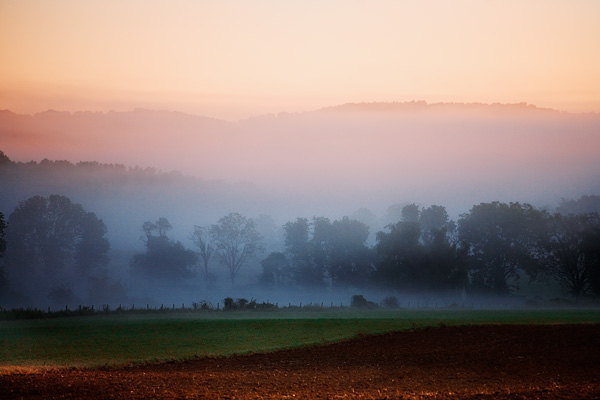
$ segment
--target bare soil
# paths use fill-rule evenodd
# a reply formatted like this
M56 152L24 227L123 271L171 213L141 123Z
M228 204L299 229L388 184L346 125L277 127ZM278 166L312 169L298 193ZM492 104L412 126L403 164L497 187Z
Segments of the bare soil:
M404 399L425 398L448 399L589 399L600 398L600 324L579 325L524 326L508 325L460 327L443 327L362 337L334 344L258 354L228 357L202 358L187 361L125 367L87 370L54 370L35 373L8 374L0 376L0 399L74 398L97 399L120 398L217 399Z

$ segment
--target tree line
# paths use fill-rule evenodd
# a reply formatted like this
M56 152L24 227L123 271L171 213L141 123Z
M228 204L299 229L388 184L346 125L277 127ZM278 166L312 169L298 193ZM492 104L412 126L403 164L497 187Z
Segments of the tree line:
M256 283L264 289L282 292L290 288L319 288L325 290L360 290L378 288L392 293L433 292L457 298L474 294L510 295L519 285L550 278L575 299L600 296L600 216L589 209L600 203L600 196L585 196L574 202L564 201L554 213L527 204L494 202L475 205L455 222L449 219L445 206L421 207L413 203L397 208L396 220L376 233L374 245L367 244L371 228L364 223L349 217L333 220L325 217L299 218L282 225L283 245L279 250L266 252L266 244L253 219L238 213L229 213L210 226L194 226L189 235L195 247L190 249L169 237L172 226L166 218L143 222L141 229L145 252L134 254L129 263L130 272L137 277L177 284L200 274L207 289L214 285L214 269L226 269L233 291L240 270L251 263L261 263ZM64 196L51 195L47 197L34 196L20 202L7 219L0 213L0 291L3 297L42 293L55 302L67 301L74 296L70 285L77 284L87 287L88 300L102 302L115 297L126 297L126 289L108 274L110 244L106 236L107 228L101 218Z

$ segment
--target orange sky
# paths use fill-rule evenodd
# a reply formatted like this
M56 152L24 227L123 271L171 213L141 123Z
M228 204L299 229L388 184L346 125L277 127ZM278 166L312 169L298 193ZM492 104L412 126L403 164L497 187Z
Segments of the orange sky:
M600 0L411 1L317 0L296 1L254 0L195 1L111 0L0 0L0 108L29 114L51 108L63 110L128 110L138 107L177 110L233 120L267 112L308 110L347 102L428 100L437 101L528 103L570 111L600 111Z

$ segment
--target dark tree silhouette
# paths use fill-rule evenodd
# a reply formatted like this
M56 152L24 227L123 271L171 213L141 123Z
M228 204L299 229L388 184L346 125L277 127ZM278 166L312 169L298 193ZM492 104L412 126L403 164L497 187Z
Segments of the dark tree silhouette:
M389 232L378 232L377 237L378 242L376 248L381 262L373 275L376 282L384 287L405 291L424 290L430 290L455 296L464 289L468 282L466 262L466 250L449 241L448 230L454 228L453 222L449 220L445 207L435 205L421 210L414 204L410 204L402 208L402 221L388 226Z
M210 234L214 244L217 257L228 269L232 286L234 288L235 278L241 267L249 261L253 256L262 251L263 247L262 238L255 228L253 220L246 217L238 213L230 213L219 220L217 224L211 225L210 230Z
M328 237L325 238L327 254L327 269L331 284L332 289L343 286L348 287L363 288L367 283L370 275L373 269L373 254L366 244L369 234L369 228L364 223L344 217L340 220L335 220L327 229Z
M165 237L168 231L172 229L172 226L166 218L161 217L155 222L150 222L148 221L143 223L142 227L142 231L144 232L146 238L153 236Z
M7 227L4 215L1 211L0 213L0 258L2 258L6 249L5 232Z
M2 151L0 151L0 166L3 165L8 165L12 163L12 162L8 156Z
M312 227L312 237L309 242L310 259L312 260L313 270L315 273L315 278L317 277L319 272L331 278L332 273L330 261L331 249L332 244L330 240L332 234L331 223L329 219L325 217L314 217L311 225Z
M509 279L519 279L519 269L527 271L534 278L537 270L536 258L539 254L539 246L541 233L543 228L544 214L528 204L491 202L474 206L468 214L463 214L458 223L458 232L460 240L469 244L472 262L471 269L475 285L479 284L497 294L503 295L510 292Z
M358 221L345 217L332 223L327 217L315 217L310 225L305 218L299 218L293 222L288 222L284 227L286 250L290 260L295 283L304 287L321 287L325 284L324 279L328 276L332 289L342 286L362 287L367 283L368 277L372 269L372 253L366 244L370 231L366 225Z
M52 195L47 198L36 196L32 197L25 201L20 202L9 218L9 225L8 236L14 245L15 252L10 251L11 261L27 268L26 263L33 265L40 264L46 274L51 275L56 271L65 267L70 261L75 260L79 267L89 269L86 264L91 259L95 259L93 265L104 264L108 261L107 254L109 247L108 241L104 236L106 232L106 226L92 213L86 213L80 205L72 203L68 197Z
M419 240L421 235L420 225L416 222L401 221L388 226L389 232L378 232L376 250L379 255L381 260L374 277L377 283L383 287L400 290L418 289L414 284L422 279L419 279L420 269L424 256L424 249Z
M426 247L432 244L433 241L439 236L439 232L443 230L447 232L450 226L448 215L445 207L436 205L433 205L428 208L422 209L419 216L419 222L422 233L421 235L423 243Z
M419 207L416 203L412 203L403 207L401 213L402 217L402 221L407 222L418 222L420 213Z
M595 213L589 214L572 214L565 216L557 213L548 219L548 240L546 244L547 254L544 265L547 273L556 278L564 290L578 299L590 291L600 265L600 217Z
M84 215L81 220L81 236L75 248L76 251L74 256L79 272L86 275L99 268L106 266L109 262L109 258L107 254L110 248L110 243L106 237L107 231L106 226L94 213L90 212Z
M286 251L289 261L294 283L303 287L322 287L324 283L325 272L321 265L315 263L313 253L313 244L310 240L310 224L306 218L297 218L296 221L286 223L283 227L284 231L284 240Z
M7 227L4 216L4 214L0 212L0 258L2 258L6 249L6 241L4 240L6 227ZM2 299L8 287L8 281L5 274L3 265L0 261L0 299ZM1 159L3 152L0 156Z
M145 234L142 238L146 245L146 252L135 254L130 264L133 271L141 273L146 276L155 279L167 279L171 281L191 277L195 274L192 268L197 262L197 256L193 251L185 249L183 245L178 241L176 242L169 239L167 233L172 227L166 218L160 218L155 222L144 222L142 226L142 230Z
M100 267L108 264L109 241L105 238L106 228L103 222L93 213L86 212L81 205L73 203L66 196L50 195L49 197L35 196L19 203L10 216L6 237L9 244L6 253L6 264L15 280L21 283L29 282L36 286L48 287L54 284L65 284L64 280L77 277L86 278Z
M259 279L261 283L265 288L278 290L289 283L290 266L285 254L278 252L272 252L265 259L261 261L262 272Z

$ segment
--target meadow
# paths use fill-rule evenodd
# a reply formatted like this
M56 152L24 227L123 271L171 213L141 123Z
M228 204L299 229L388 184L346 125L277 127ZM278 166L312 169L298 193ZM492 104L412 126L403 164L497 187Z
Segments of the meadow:
M363 311L341 309L327 311L225 312L196 312L149 314L114 314L30 320L0 321L0 369L24 367L93 367L187 359L206 356L224 356L260 352L339 341L357 336L433 327L491 324L553 324L600 323L600 309L527 310L385 310Z

